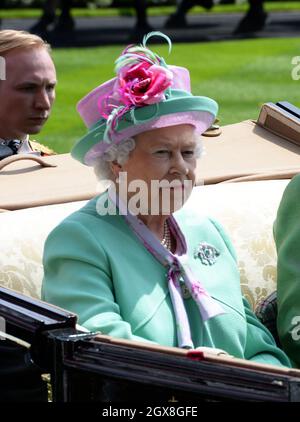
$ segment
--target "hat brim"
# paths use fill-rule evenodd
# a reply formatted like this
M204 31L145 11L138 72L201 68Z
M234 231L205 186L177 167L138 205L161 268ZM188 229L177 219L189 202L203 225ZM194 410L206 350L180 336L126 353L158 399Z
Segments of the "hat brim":
M178 91L173 90L173 95L171 98L159 103L134 109L133 113L129 112L124 115L116 128L113 141L116 145L123 140L149 130L183 124L190 124L194 126L198 134L202 134L213 122L217 114L218 106L215 101L207 97L190 95L183 91ZM112 144L103 141L103 137L106 127L106 120L102 119L91 128L89 132L76 143L71 152L72 156L85 165L92 166L97 158L103 154Z

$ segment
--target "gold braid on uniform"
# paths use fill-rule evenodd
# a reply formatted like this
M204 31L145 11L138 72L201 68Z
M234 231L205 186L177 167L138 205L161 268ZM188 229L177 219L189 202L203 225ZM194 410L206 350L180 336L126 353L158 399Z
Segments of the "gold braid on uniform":
M30 139L29 144L32 150L36 152L40 152L42 156L55 155L56 155L56 152L46 146L39 143L35 141L31 141Z

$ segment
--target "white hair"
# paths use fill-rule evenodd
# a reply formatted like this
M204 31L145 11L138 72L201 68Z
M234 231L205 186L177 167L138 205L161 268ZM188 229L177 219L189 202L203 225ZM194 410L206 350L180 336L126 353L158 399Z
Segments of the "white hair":
M112 145L101 157L97 158L93 166L95 174L96 174L97 178L100 182L104 180L111 181L114 179L113 173L111 169L111 163L116 162L121 165L125 164L129 157L130 152L135 149L136 143L132 137L127 139L120 142L122 143Z
M113 181L114 177L113 173L111 169L111 163L116 162L121 165L124 165L127 161L129 157L130 152L134 150L136 146L136 142L134 138L129 138L127 139L120 142L122 143L112 145L103 155L95 160L93 167L98 180L101 184L102 181L109 182ZM196 134L195 136L196 144L195 154L196 158L200 158L202 154L203 150L202 140L200 135Z

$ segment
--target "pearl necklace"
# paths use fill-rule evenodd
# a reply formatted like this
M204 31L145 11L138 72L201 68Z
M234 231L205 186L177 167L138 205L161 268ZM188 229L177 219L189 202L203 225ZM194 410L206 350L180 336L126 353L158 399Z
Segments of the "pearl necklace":
M161 242L162 246L164 246L166 249L171 250L172 244L171 237L171 233L167 221L165 221L164 225L164 229L163 238Z

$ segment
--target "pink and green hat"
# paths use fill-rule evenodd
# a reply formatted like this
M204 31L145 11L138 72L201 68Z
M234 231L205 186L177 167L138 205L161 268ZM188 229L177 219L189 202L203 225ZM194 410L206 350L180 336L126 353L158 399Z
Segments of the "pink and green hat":
M77 142L70 153L74 158L87 165L93 165L96 159L100 156L114 144L118 144L128 138L149 130L182 124L190 124L194 126L198 134L202 134L213 122L217 114L218 106L215 101L207 97L191 95L189 71L183 67L173 66L168 66L163 59L146 47L147 40L154 35L158 35L166 39L171 49L171 42L167 36L158 32L152 32L145 37L141 46L128 46L116 61L116 77L100 85L78 102L77 109L88 129L88 133Z

